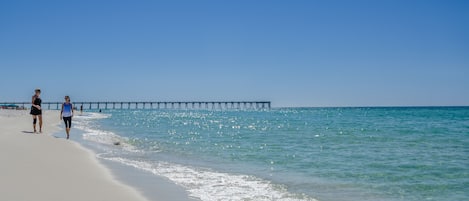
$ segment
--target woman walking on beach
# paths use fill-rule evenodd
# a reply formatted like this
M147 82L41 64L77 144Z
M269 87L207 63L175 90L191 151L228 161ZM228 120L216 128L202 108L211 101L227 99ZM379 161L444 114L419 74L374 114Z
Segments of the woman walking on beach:
M39 118L39 132L42 133L42 114L41 103L42 101L40 97L41 90L38 88L36 89L35 90L35 95L32 96L32 105L30 113L33 117L33 123L34 133L36 133L37 132L36 127L37 118Z
M70 103L70 98L69 96L65 96L65 101L62 105L62 107L60 117L61 121L62 119L64 120L67 137L68 140L69 138L69 136L71 127L71 123L73 115L74 112L72 103Z

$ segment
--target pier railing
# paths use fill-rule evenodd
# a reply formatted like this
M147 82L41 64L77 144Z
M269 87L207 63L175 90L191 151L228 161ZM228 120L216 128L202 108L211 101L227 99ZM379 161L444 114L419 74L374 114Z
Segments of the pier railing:
M78 102L72 102L77 109L83 108L83 110L117 109L203 109L212 110L235 109L239 109L243 110L247 109L251 109L255 110L260 109L271 109L271 101L174 101L142 102L128 101L124 102L112 101ZM47 109L61 109L62 102L42 102L42 108ZM24 108L32 106L30 102L0 102L0 106L5 105L14 105L19 106Z

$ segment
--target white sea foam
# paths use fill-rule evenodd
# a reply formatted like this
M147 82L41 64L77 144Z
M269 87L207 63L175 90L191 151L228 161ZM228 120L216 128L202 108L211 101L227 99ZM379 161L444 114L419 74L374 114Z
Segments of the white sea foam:
M82 119L87 120L98 119L102 119L111 117L111 114L98 113L88 112L86 113L81 114L77 115L74 115L74 119Z
M117 162L143 170L150 172L156 175L163 176L178 184L183 186L188 189L190 196L206 201L223 201L228 200L232 201L243 200L268 201L314 201L316 200L305 195L294 194L287 191L283 186L274 184L269 181L258 178L253 176L237 174L220 173L209 169L197 169L181 165L165 162L149 162L132 160L119 157L105 157L105 155L99 155L98 157L108 160Z
M117 144L125 150L127 151L136 152L138 151L134 146L128 143L128 138L123 137L116 134L112 132L108 131L101 130L92 125L94 120L101 119L112 117L110 114L94 113L85 113L81 115L74 116L75 129L76 128L84 131L83 135L83 139L86 140L96 142L101 144L110 145L115 145Z

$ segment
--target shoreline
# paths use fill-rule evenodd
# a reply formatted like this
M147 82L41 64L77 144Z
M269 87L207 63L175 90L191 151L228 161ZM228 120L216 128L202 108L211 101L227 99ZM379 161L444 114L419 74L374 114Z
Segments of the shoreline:
M169 201L200 201L200 199L188 196L190 195L185 188L162 176L157 175L150 172L135 168L115 161L111 161L97 156L101 152L96 147L95 143L87 141L81 137L85 132L84 130L72 127L72 131L70 139L77 143L81 146L88 150L90 150L100 163L106 167L115 177L119 181L132 187L142 193L148 200ZM64 135L63 133L58 135Z
M201 200L193 197L189 197L188 193L185 188L176 184L168 179L142 170L140 170L118 162L105 160L106 159L98 159L102 164L108 168L115 176L117 180L121 181L126 184L127 184L141 192L144 196L150 200L167 201L199 201Z
M94 200L99 201L103 200L126 201L130 200L141 201L149 201L139 191L119 181L111 171L97 159L93 152L74 141L68 141L63 138L52 135L59 132L61 124L58 111L45 110L43 115L44 125L42 134L32 134L31 117L28 110L0 110L0 152L0 159L2 163L0 171L0 199L5 200L42 200L46 201L61 200L77 201L86 200L90 201Z

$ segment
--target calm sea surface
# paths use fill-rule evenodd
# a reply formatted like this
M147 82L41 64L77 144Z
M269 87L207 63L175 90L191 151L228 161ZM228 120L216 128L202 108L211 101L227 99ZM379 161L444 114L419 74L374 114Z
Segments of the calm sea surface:
M219 200L315 200L323 201L388 200L416 201L427 200L441 200L450 201L469 200L469 107L423 107L417 108L282 108L263 111L152 110L107 110L102 113L88 113L74 118L74 126L84 131L81 141L96 148L99 158L119 162L167 178L188 189L190 195L204 201Z

